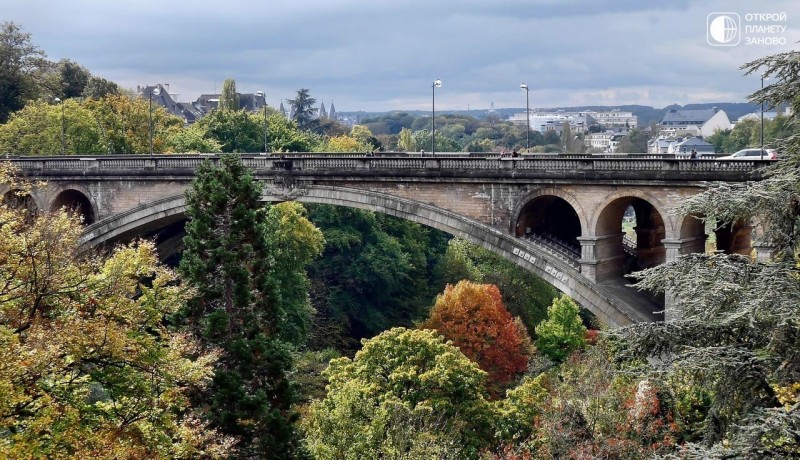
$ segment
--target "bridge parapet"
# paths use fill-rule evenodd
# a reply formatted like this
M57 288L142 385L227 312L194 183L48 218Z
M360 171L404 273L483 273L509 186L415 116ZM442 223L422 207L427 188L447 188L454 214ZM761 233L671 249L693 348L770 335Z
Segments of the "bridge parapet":
M720 160L712 159L694 160L621 156L617 158L587 155L535 155L518 158L478 157L465 155L461 157L382 156L311 154L261 155L242 154L243 163L260 174L270 174L277 170L290 170L299 175L322 173L326 175L394 175L398 173L408 176L496 177L533 178L558 176L566 178L629 179L679 181L695 180L728 181L759 180L764 167L770 164L770 160ZM138 174L191 176L204 159L218 160L221 155L209 154L188 155L119 155L84 157L31 157L5 159L27 174L46 176L72 175L76 174L101 176Z

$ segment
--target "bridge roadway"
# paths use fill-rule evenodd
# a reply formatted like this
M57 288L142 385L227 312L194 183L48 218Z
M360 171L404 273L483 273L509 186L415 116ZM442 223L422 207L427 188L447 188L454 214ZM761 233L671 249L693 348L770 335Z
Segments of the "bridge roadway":
M275 155L243 154L243 161L265 185L263 200L273 202L290 200L347 206L385 213L433 227L476 243L536 274L576 300L606 324L613 326L663 319L664 304L625 286L624 274L632 267L643 268L674 259L680 254L704 250L704 230L690 218L674 215L675 206L704 189L706 182L758 180L768 161L683 160L653 156L544 155L517 159L487 158L453 154L434 157L388 155L296 154ZM66 206L80 211L88 225L84 234L84 244L91 246L129 240L137 236L157 236L159 230L184 221L185 204L183 194L202 160L218 161L219 154L62 157L6 158L28 178L47 181L31 194L28 205L47 211ZM623 254L622 214L632 209L636 212L636 261ZM749 253L751 247L750 226L744 226L727 233L731 251ZM532 236L552 234L581 248L579 257ZM0 192L7 198L11 191L0 183Z

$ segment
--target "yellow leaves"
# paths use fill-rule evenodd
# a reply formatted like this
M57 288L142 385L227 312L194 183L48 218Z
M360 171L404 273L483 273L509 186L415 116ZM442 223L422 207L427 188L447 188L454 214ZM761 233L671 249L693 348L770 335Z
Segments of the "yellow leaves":
M219 354L203 352L190 336L172 333L163 324L164 317L182 307L188 293L178 283L175 273L160 265L152 242L139 242L119 247L104 260L97 256L78 257L77 250L81 227L78 221L64 212L37 215L32 221L21 212L0 204L0 386L0 458L158 458L203 455L218 456L231 446L228 441L205 429L197 420L187 423L188 389L206 384Z
M773 384L772 387L779 401L787 411L799 402L800 402L800 382L795 382L782 386Z

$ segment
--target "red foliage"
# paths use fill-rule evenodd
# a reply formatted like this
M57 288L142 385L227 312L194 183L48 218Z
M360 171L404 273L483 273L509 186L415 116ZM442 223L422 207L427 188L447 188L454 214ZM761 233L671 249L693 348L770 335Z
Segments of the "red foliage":
M435 329L489 374L488 382L502 385L506 384L526 370L528 361L527 351L524 346L524 335L502 303L500 291L495 285L474 283L464 280L454 286L448 285L443 294L439 295L427 321L420 328Z
M585 336L586 341L588 345L596 345L599 338L599 331L595 329L590 329L586 331Z

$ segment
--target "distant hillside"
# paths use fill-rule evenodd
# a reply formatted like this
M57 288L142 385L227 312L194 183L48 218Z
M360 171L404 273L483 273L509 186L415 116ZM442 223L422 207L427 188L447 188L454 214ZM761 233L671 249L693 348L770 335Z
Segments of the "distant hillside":
M760 111L760 106L749 103L714 102L716 103L687 104L683 106L675 104L660 108L638 105L602 106L583 106L565 107L537 108L536 111L563 111L567 112L594 111L607 111L615 109L631 112L639 118L639 126L643 127L660 122L666 112L671 109L704 109L716 107L725 111L731 121L734 121L744 114ZM468 115L480 119L484 118L492 114L502 119L506 119L517 113L524 112L526 108L505 108L495 109L492 113L487 109L480 110L438 111L436 113L449 114ZM356 120L360 120L395 113L406 113L415 117L430 116L430 111L407 111L367 112L361 111L357 112L344 112L339 114Z

